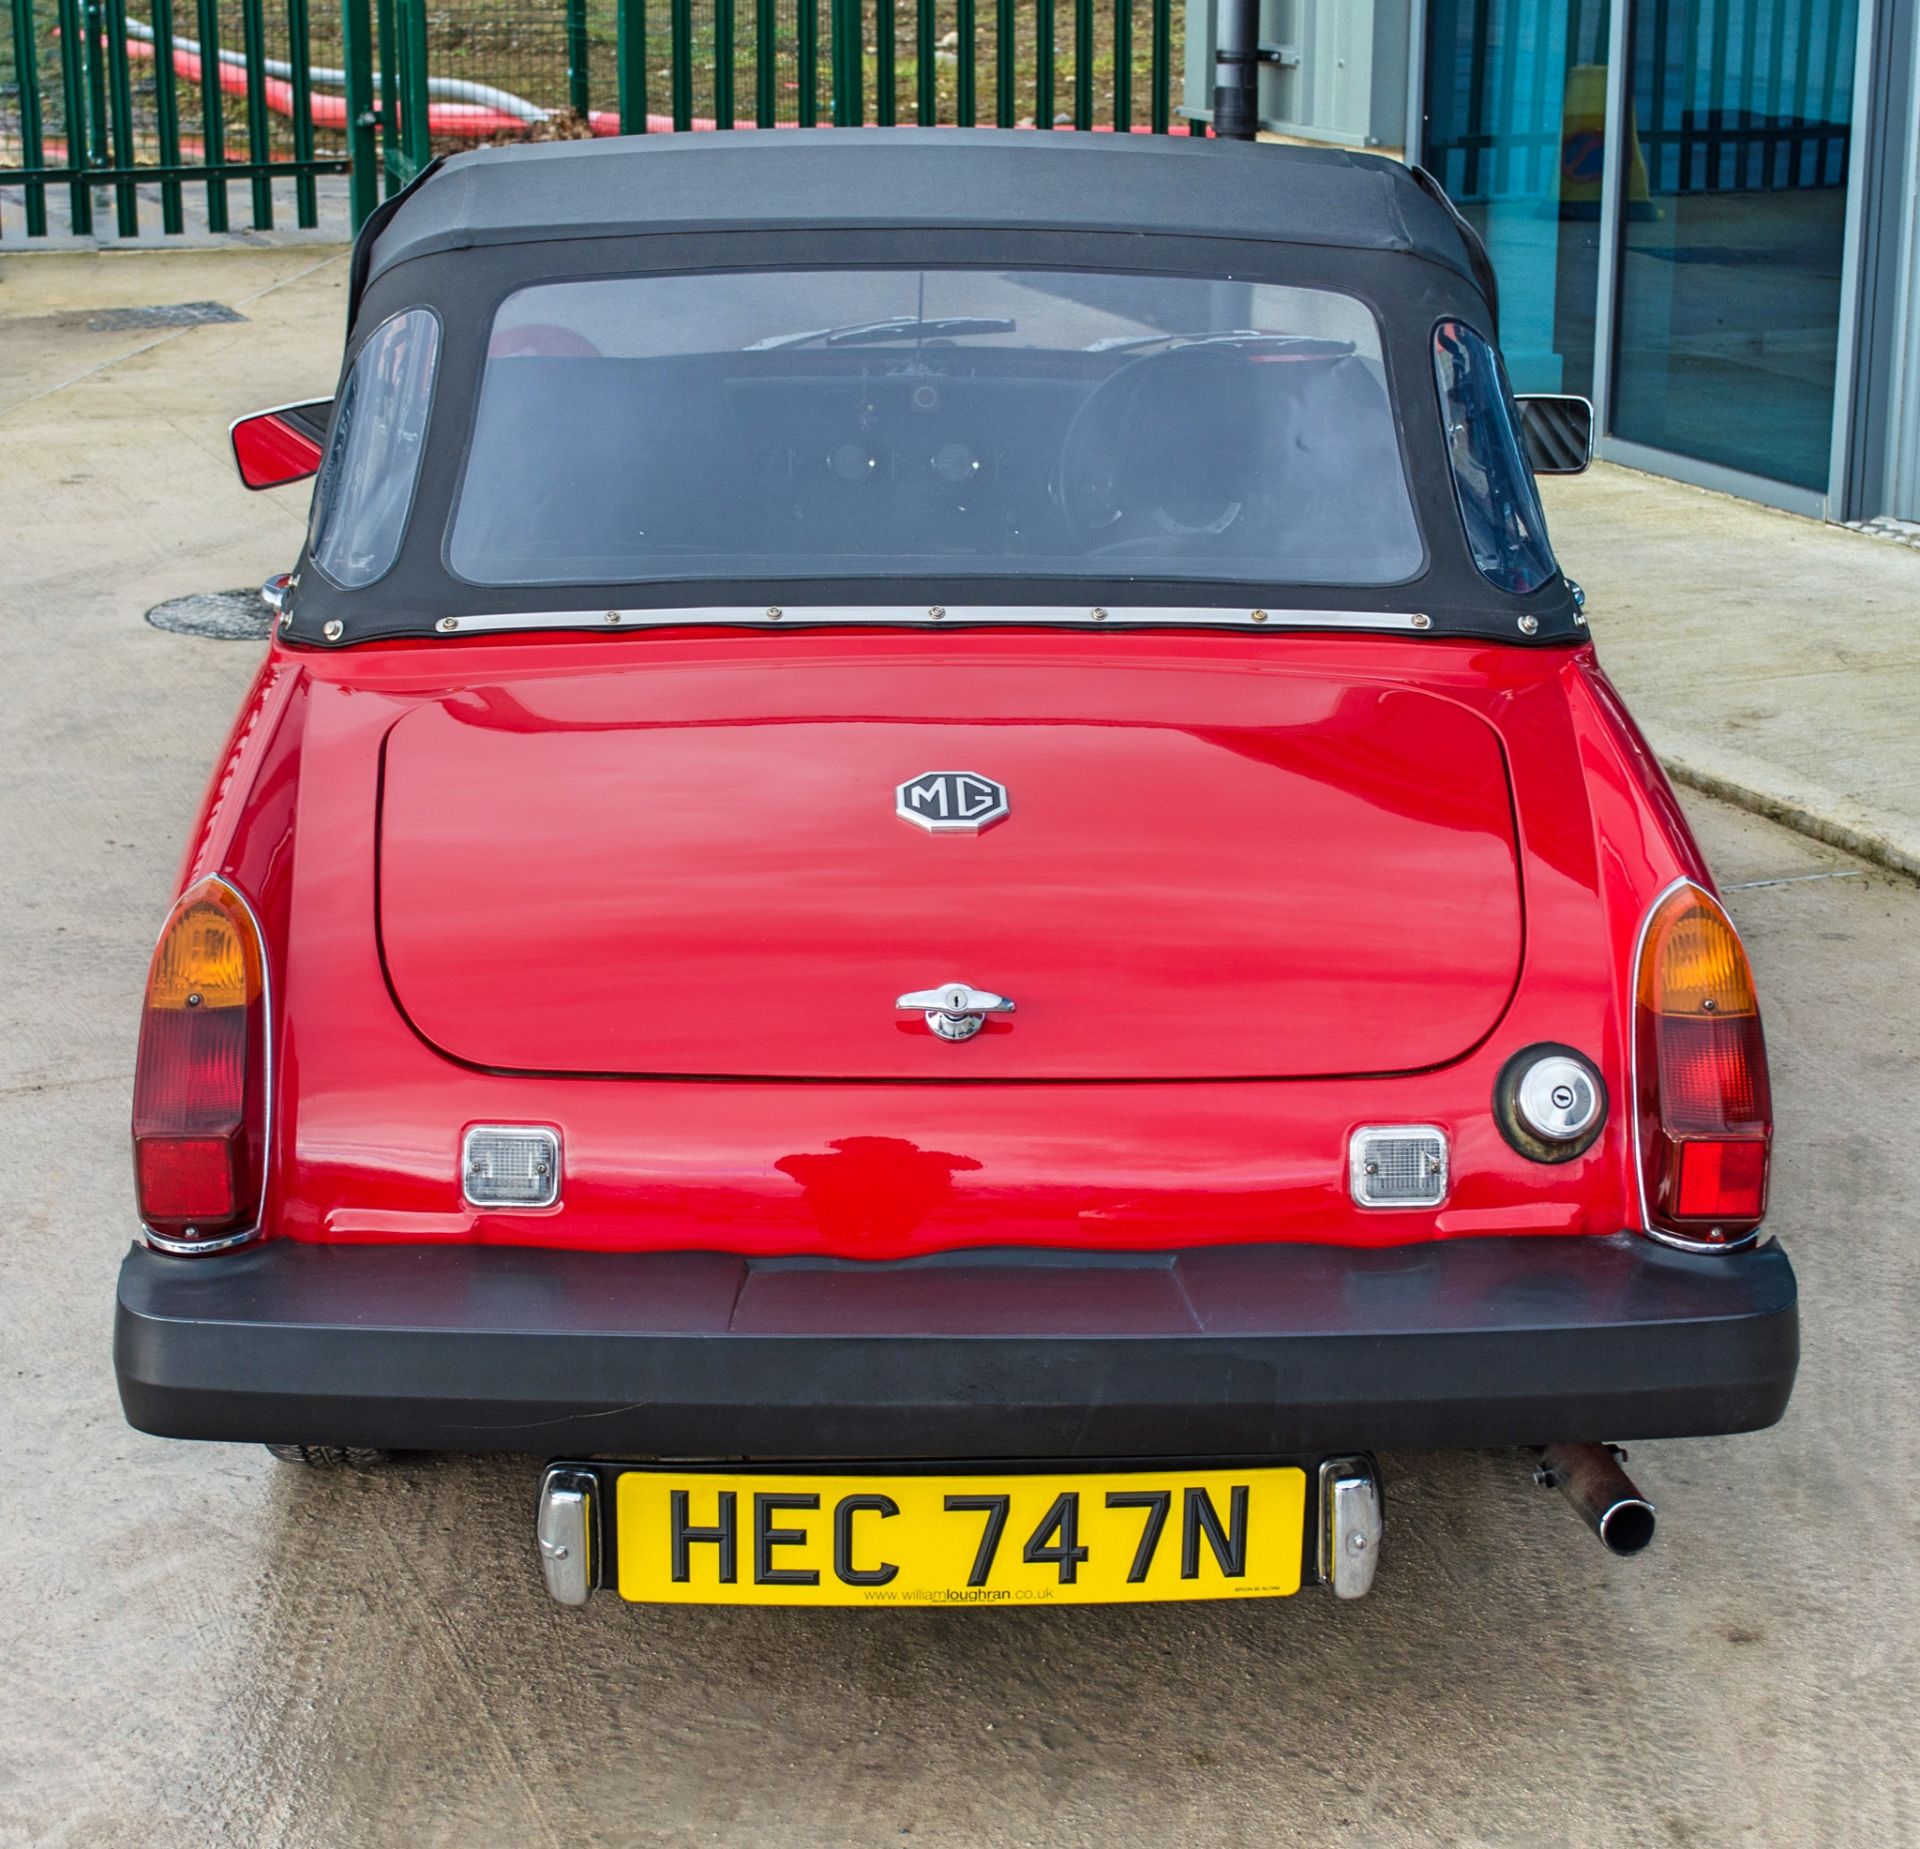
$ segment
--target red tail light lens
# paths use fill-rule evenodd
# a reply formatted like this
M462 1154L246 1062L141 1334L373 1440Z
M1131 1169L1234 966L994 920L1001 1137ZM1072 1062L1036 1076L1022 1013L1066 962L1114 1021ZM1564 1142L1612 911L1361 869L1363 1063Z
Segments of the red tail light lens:
M1747 955L1722 907L1702 889L1683 883L1662 899L1646 925L1638 972L1636 1013L1640 1159L1650 1226L1705 1244L1731 1244L1755 1230L1765 1213L1772 1125L1769 1081L1761 1026Z
M265 1162L266 1042L264 963L257 927L243 900L220 880L198 884L179 900L158 942L149 972L137 1063L133 1117L136 1187L142 1224L165 1243L189 1246L227 1240L257 1224Z

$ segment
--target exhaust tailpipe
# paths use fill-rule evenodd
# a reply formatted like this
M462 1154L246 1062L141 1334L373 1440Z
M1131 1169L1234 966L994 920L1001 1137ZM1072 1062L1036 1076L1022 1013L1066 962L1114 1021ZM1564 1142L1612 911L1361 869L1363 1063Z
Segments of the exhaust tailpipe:
M1559 1443L1543 1447L1536 1480L1559 1489L1607 1549L1619 1557L1638 1554L1652 1542L1656 1525L1656 1510L1620 1467L1626 1453L1608 1445Z

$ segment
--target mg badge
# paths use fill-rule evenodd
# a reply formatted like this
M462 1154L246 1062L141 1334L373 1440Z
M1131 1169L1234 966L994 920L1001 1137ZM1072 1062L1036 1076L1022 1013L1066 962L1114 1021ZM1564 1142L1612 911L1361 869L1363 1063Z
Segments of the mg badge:
M896 793L896 812L902 819L934 833L977 833L1009 814L1008 794L1004 786L975 772L945 771L924 774L898 786Z

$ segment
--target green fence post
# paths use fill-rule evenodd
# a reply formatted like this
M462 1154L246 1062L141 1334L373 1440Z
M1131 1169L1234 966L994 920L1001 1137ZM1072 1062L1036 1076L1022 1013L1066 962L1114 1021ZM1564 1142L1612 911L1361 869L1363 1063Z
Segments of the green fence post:
M12 11L23 165L32 172L45 167L42 113L40 100L36 33L31 0L12 0ZM24 198L27 236L45 236L48 230L44 183L28 182Z
M1094 39L1093 0L1074 0L1075 65L1074 74L1074 125L1077 130L1091 130L1094 122Z
M826 49L828 96L827 119L831 125L841 126L843 80L841 62L843 55L844 30L842 23L845 0L827 0L826 25Z
M1114 52L1113 126L1119 132L1132 132L1132 0L1114 0Z
M356 233L377 206L380 197L379 154L373 59L371 0L342 0L342 30L351 218Z
M1035 123L1037 128L1050 129L1054 126L1055 106L1055 0L1036 0L1036 29L1035 72L1036 94Z
M715 125L718 130L730 130L735 126L736 112L735 83L735 35L734 0L714 0L713 31Z
M673 129L680 132L690 130L692 121L692 19L691 0L670 0L670 90Z
M797 119L801 127L817 127L819 75L818 14L817 0L796 0L798 98Z
M252 218L255 229L271 229L273 221L271 180L264 164L271 158L265 86L265 45L263 0L242 0L243 45L246 59L246 115L252 195ZM124 0L110 0L111 4L124 5Z
M971 127L976 124L977 26L975 0L955 0L957 49L956 90L956 121L960 126Z
M177 170L181 164L178 102L175 85L174 62L175 53L172 0L150 0L150 16L153 33L153 56L155 119L159 158L163 168ZM182 187L176 171L161 182L163 232L177 235L184 230Z
M84 49L88 110L88 141L91 165L95 168L112 165L112 159L105 78L106 58L103 0L86 0Z
M132 121L130 62L125 0L105 0L103 25L111 106L113 162L123 171L133 168L136 161ZM116 183L117 230L122 237L136 237L139 229L136 187L129 178Z
M58 0L64 114L67 144L67 166L71 174L69 206L71 232L84 236L92 232L91 193L84 175L88 162L86 87L86 44L79 0Z
M1171 38L1171 0L1151 0L1150 127L1152 133L1167 134L1170 128Z
M835 126L859 126L864 120L863 67L864 49L862 0L834 0L832 13L831 72L832 119Z
M308 168L314 157L314 136L311 100L311 36L308 0L287 0L293 145L295 162L296 223L303 228L315 228L318 223L316 177ZM152 0L157 8L163 0Z
M772 127L777 123L778 79L777 18L774 0L755 0L755 121L760 128Z
M223 170L225 163L225 131L222 93L219 80L219 24L217 0L197 0L197 19L200 41L200 73L203 157L208 169L207 188L207 214L209 231L223 234L229 229L228 192Z
M378 116L383 196L392 196L401 184L404 161L400 137L400 73L402 54L395 0L376 0L379 103Z
M428 60L425 0L398 0L399 47L400 131L403 183L410 183L431 160L431 130L427 84Z
M565 17L565 39L569 108L584 120L589 114L589 43L585 0L566 0Z
M849 45L848 66L851 82L851 100L854 126L865 125L866 119L866 43L867 32L866 0L846 0Z
M622 134L647 132L647 83L644 0L617 0L616 48L618 109Z
M936 19L935 0L916 0L916 121L923 126L938 122L936 54Z
M996 0L996 118L998 127L1009 128L1017 126L1017 21L1016 0Z
M845 0L828 0L828 62L829 122L836 127L849 125L848 83L845 67L847 30L845 21L846 11Z
M896 0L877 0L875 25L876 81L876 122L882 126L897 126Z

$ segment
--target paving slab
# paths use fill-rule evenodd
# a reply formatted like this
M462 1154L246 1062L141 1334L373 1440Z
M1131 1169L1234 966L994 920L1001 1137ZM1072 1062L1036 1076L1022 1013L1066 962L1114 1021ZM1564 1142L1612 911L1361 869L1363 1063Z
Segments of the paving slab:
M1584 476L1546 482L1550 527L1564 567L1587 588L1590 621L1602 659L1672 776L1920 878L1920 550L1897 541L1791 515L1603 463Z

